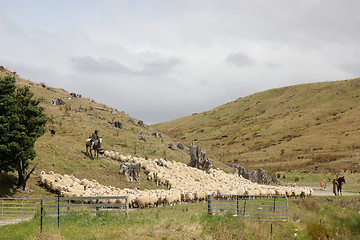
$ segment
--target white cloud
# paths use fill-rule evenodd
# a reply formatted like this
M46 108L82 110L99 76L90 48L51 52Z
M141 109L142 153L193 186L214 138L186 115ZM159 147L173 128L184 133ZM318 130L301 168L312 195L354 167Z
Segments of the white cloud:
M251 66L256 64L255 60L251 58L246 54L245 53L237 52L238 53L233 53L228 56L225 60L226 63L232 65L236 66L237 67L242 67Z
M260 0L244 1L233 0L175 1L154 0L146 1L114 1L110 0L74 1L67 0L58 2L16 0L3 3L0 10L0 28L2 52L0 56L0 64L34 81L80 93L150 123L169 120L197 112L201 112L252 93L272 88L301 83L338 80L360 76L358 60L360 50L360 32L356 30L360 24L359 14L360 2L356 0L333 0L299 1L286 0L264 1Z

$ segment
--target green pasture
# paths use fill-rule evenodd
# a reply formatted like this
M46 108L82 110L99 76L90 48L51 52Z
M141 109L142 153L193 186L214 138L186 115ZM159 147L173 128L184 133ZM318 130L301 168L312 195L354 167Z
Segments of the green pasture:
M360 239L360 197L311 197L304 199L289 199L289 223L274 223L272 227L274 235L270 236L271 224L248 221L241 218L229 216L208 216L206 212L206 203L184 204L173 206L130 211L129 216L104 213L94 216L85 211L60 217L60 230L57 229L57 217L45 217L42 237L40 233L40 216L38 215L32 220L0 227L0 239L42 239L79 239L209 239L339 239Z

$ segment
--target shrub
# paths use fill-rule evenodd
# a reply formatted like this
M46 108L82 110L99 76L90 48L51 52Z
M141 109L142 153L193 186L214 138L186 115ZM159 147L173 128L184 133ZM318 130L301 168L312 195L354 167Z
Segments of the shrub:
M318 211L320 208L320 204L318 199L312 198L308 198L303 200L304 205L306 208L306 209L314 211Z
M332 234L329 229L327 229L324 225L316 223L308 223L307 225L307 229L308 235L310 239L331 239L333 238Z

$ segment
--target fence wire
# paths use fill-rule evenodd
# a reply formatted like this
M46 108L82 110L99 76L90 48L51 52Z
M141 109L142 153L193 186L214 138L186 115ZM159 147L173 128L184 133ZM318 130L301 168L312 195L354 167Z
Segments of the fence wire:
M288 200L286 196L256 196L238 195L216 194L208 195L207 202L208 214L213 216L220 215L224 215L229 214L233 216L242 217L251 220L263 222L288 222Z

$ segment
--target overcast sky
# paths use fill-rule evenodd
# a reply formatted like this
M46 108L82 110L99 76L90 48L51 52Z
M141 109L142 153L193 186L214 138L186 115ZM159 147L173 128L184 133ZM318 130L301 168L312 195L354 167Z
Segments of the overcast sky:
M167 121L208 110L239 98L269 89L302 83L342 80L360 76L360 0L179 0L175 1L163 0L28 0L0 0L0 64L32 81L78 93L126 113L149 124Z

